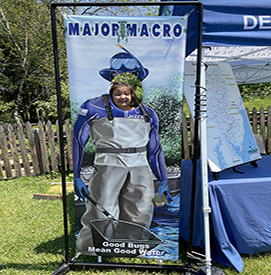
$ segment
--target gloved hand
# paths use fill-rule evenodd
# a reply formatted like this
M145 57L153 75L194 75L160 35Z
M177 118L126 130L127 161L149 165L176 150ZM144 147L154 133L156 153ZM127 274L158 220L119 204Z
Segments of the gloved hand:
M87 194L90 194L85 184L82 180L81 178L75 178L74 181L74 186L75 192L78 196L84 200L85 200L85 196L82 193L81 189L83 188Z
M159 198L161 198L162 194L164 194L169 203L173 201L173 200L170 194L168 186L168 182L166 181L159 181L160 186L159 186L158 190L159 194Z

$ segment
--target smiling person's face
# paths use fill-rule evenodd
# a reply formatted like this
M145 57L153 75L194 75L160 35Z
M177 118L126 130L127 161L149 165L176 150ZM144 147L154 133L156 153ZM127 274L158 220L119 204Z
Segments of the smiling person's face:
M114 90L112 94L112 98L113 102L117 108L118 108L124 111L128 111L130 108L130 104L132 100L132 97L129 88L124 86L125 87L120 87Z

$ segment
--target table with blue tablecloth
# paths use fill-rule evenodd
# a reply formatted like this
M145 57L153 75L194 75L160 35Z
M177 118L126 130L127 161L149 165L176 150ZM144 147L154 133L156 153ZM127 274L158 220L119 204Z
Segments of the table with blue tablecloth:
M224 266L232 266L241 272L243 268L243 262L240 254L253 254L271 251L271 156L264 156L256 162L259 167L255 167L248 163L236 167L236 171L229 169L219 172L219 180L214 180L212 172L208 171L210 208L213 210L210 214L210 232L212 260L221 262ZM193 167L191 160L185 160L181 162L181 186L180 209L180 233L181 237L188 241L189 237L190 206L191 200L191 191ZM194 227L193 236L193 245L196 246L204 247L204 225L202 210L202 196L200 159L197 163Z

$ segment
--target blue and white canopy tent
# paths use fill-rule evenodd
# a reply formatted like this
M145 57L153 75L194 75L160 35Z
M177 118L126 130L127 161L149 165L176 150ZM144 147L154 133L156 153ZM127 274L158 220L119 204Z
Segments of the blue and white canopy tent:
M271 35L271 15L270 11L271 7L271 3L265 0L253 1L240 0L236 1L230 0L222 0L218 1L210 0L202 0L203 6L203 20L202 47L208 47L204 54L210 60L217 59L215 60L226 61L230 63L234 72L237 77L236 80L238 84L260 83L270 82L271 69L270 65L271 59L271 47L270 43ZM191 12L191 7L187 6L168 6L164 10L161 6L160 14L177 15L190 13L188 25L187 42L186 54L189 55L197 48L198 19L196 10Z
M240 0L222 0L218 1L212 0L202 0L203 8L203 17L202 46L207 48L202 56L206 56L210 60L224 60L230 63L234 71L238 72L244 72L248 69L255 70L247 75L243 73L245 77L238 79L238 84L270 82L268 67L271 60L270 54L271 38L271 2L263 0L254 1ZM161 6L160 11L160 15L166 15L173 16L189 14L187 40L186 54L188 58L193 59L193 52L197 48L198 26L197 10L192 6L169 6ZM206 163L202 163L201 169L202 177L203 194L208 194L208 183ZM206 153L206 149L204 145L206 141L204 119L201 119L201 156ZM193 232L193 196L193 188L192 188L191 217L190 224L192 228L190 232L188 253L190 253L192 248ZM208 198L203 204L204 219L208 225ZM205 260L208 264L209 247L205 247ZM208 245L208 227L205 227L205 240ZM198 141L195 135L195 148ZM193 174L196 174L196 168L193 168ZM205 81L200 82L205 84ZM202 88L202 94L204 93Z
M245 84L266 83L271 82L271 46L232 46L228 47L220 46L216 46L214 47L209 47L204 49L204 58L205 62L226 62L230 64L235 79L237 84L241 85ZM187 62L196 61L196 56L197 49L186 58Z
M270 64L271 60L270 34L271 24L271 18L270 11L271 4L266 1L257 1L254 3L241 0L237 1L213 1L203 0L204 9L203 24L203 47L209 47L204 52L205 61L212 60L225 61L229 63L233 70L237 83L242 84L263 83L271 81L271 68ZM195 47L196 28L195 23L196 18L192 20L193 13L189 18L188 41L187 55L190 54L188 60L193 59L194 53L191 53ZM180 13L180 8L175 8L172 15L176 15Z
M271 2L263 0L254 1L240 0L222 0L218 1L212 0L202 0L203 6L203 21L202 44L203 47L233 46L270 46L271 32L271 15L270 11L271 7ZM196 10L194 10L189 17L187 41L187 56L197 47L198 19ZM191 12L191 7L187 6L175 6L169 9L169 15L177 15L189 13ZM160 15L163 11L163 7L160 8Z

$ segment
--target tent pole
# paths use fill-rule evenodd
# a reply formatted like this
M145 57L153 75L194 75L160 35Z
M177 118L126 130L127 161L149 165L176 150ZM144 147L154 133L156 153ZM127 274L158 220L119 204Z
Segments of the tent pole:
M207 116L206 115L207 108L206 104L207 98L205 86L206 84L206 75L205 73L206 69L204 63L202 63L201 68L202 68L201 79L201 107L200 130L200 136L201 144L200 148L201 152L200 157L201 155L201 169L202 191L202 207L204 222L204 228L205 250L205 255L206 275L211 275L211 256L210 237L209 214L211 211L209 204L209 196L208 181L207 146L207 141L206 120ZM204 57L204 49L202 49L202 57Z

